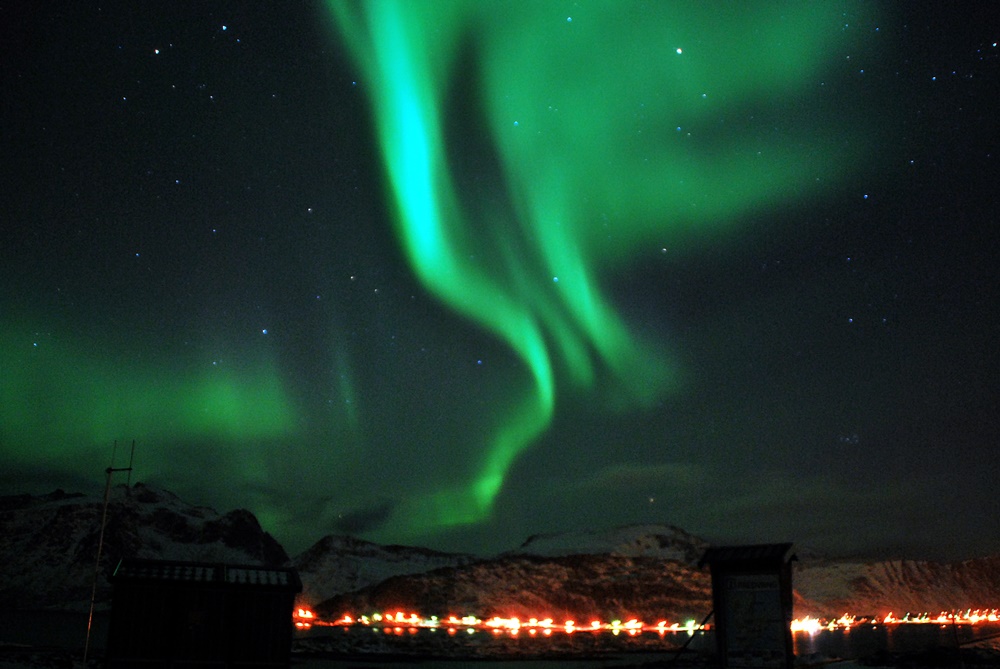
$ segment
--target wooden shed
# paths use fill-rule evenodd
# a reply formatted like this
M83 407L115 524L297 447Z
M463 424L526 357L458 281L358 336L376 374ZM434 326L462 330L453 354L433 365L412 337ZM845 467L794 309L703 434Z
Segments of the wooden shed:
M261 669L289 667L293 627L292 618L295 596L303 587L295 569L211 563L125 559L119 563L110 579L113 587L107 654L108 669L164 669L177 667L228 668L252 667Z
M791 562L794 558L791 543L708 547L698 566L710 565L716 626L715 635L720 665L725 669L793 669L794 657L790 627L793 611L792 571Z

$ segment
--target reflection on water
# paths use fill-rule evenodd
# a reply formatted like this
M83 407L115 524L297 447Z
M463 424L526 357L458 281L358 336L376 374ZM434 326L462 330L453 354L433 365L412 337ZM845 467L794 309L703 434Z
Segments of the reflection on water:
M550 635L513 635L485 632L449 634L446 630L408 629L378 631L368 628L327 628L296 631L296 647L302 650L315 649L349 653L358 651L409 654L445 649L456 655L462 654L540 656L555 652L568 660L573 654L638 653L674 654L672 650L681 646L690 639L686 632L660 634L645 631L636 635L580 632L570 634L554 632ZM934 647L950 648L1000 635L1000 623L973 625L941 625L937 624L857 625L849 629L823 630L814 633L798 632L793 635L794 651L798 657L811 656L852 659L867 657L880 652L902 653L919 651ZM86 633L86 613L15 611L0 609L0 642L70 649L82 649ZM92 633L92 649L104 649L107 640L108 618L107 613L97 613ZM711 631L697 633L690 640L689 650L701 653L714 653L714 638Z
M572 633L560 631L513 631L443 628L402 627L317 627L296 632L296 649L304 653L375 655L396 655L409 657L488 658L518 658L600 656L615 653L672 653L690 639L692 651L710 648L712 642L705 632L695 632L693 639L685 632L665 632L635 631L618 633L579 631Z
M914 652L936 647L955 647L1000 634L1000 624L956 625L929 624L860 625L845 629L823 630L814 633L800 632L793 635L794 651L797 656L816 654L851 659L869 656L884 651L893 653Z
M648 631L632 635L582 632L571 634L556 632L546 636L500 634L482 631L457 633L423 628L375 629L362 627L352 628L327 628L300 631L296 633L300 650L338 653L373 652L386 654L497 657L570 656L609 653L647 653L670 654L690 639L684 632L660 634ZM938 647L951 648L1000 635L1000 624L959 625L917 624L879 625L859 625L846 629L793 633L795 656L858 659L882 652L899 653L916 652ZM688 644L688 650L704 654L715 654L713 631L697 632Z

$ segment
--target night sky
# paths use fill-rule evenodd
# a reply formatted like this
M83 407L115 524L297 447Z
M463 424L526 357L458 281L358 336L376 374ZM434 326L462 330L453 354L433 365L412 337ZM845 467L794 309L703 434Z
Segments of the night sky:
M293 555L327 533L484 554L514 547L534 533L668 522L715 542L790 541L834 556L964 558L1000 551L1000 499L995 455L1000 418L998 169L999 29L991 2L927 3L403 2L372 3L160 2L1 3L0 40L0 492L102 491L105 466L127 466L129 443L136 441L134 477L216 509L249 508Z

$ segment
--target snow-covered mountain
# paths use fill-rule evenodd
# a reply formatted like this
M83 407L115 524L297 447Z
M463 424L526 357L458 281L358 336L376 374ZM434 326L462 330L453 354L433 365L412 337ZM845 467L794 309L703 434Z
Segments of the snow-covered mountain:
M89 605L104 504L103 498L58 490L43 496L19 495L0 497L0 604L21 608L82 608ZM279 565L288 562L288 556L278 542L261 528L253 514L243 509L221 514L209 508L187 504L168 491L139 483L129 488L120 485L113 490L107 512L98 593L98 600L106 598L109 586L106 579L121 557L153 558L269 565Z
M474 558L470 555L439 552L423 548L392 545L385 546L345 536L330 535L325 537L295 558L293 563L298 570L303 584L303 591L299 599L305 604L313 605L334 595L356 591L375 585L395 576L425 573L443 567L456 567L470 563Z
M543 556L592 555L604 554L629 557L653 557L696 564L709 545L706 541L692 535L677 527L659 524L632 525L601 531L581 531L536 535L531 536L517 549L508 554Z
M327 537L293 560L306 587L302 599L325 614L337 617L346 613L402 610L455 614L558 617L574 611L594 616L613 610L654 611L669 603L670 609L696 613L705 607L707 580L697 574L692 578L679 578L677 574L689 572L709 544L670 525L635 525L602 531L585 531L532 536L518 548L491 559L477 559L470 555L441 553L413 547L381 546L343 537Z
M712 607L709 569L696 566L708 543L670 525L638 525L599 531L573 532L532 537L517 549L489 559L468 561L468 556L455 557L454 563L420 573L415 570L354 590L316 589L312 595L318 611L327 616L404 610L429 615L463 615L587 619L591 617L683 621L704 616ZM1000 607L1000 556L949 563L907 560L866 562L827 560L804 551L802 559L793 562L796 617L836 618L847 612L859 615L880 615ZM448 563L448 556L438 554L439 561ZM319 602L324 591L331 595ZM368 565L370 573L380 567Z
M683 562L652 557L637 557L603 554L578 554L561 556L507 555L461 566L437 569L427 573L393 577L376 585L327 599L315 607L321 615L336 618L348 613L354 615L392 611L416 612L423 615L472 615L583 621L639 618L651 621L701 619L711 608L711 587L708 575Z

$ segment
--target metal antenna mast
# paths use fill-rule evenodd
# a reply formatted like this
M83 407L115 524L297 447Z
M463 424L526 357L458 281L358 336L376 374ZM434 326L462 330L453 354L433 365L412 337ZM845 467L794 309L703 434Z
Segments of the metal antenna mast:
M106 468L106 485L97 553L95 562L93 583L87 625L86 641L83 656L83 662L86 663L88 657L93 618L99 574L99 567L102 554L104 536L110 495L112 476L115 472L127 471L129 484L132 468L132 457L134 453L135 441L132 442L132 453L128 467L122 468L113 468L117 445L117 440L114 441L111 466Z
M133 438L131 445L129 465L127 469L128 474L127 479L126 490L130 489L131 485L130 482L131 478L131 474L133 466L135 446L135 441Z

